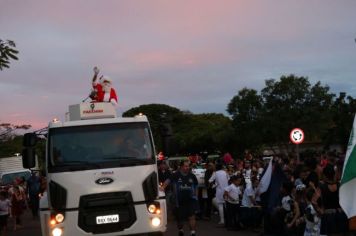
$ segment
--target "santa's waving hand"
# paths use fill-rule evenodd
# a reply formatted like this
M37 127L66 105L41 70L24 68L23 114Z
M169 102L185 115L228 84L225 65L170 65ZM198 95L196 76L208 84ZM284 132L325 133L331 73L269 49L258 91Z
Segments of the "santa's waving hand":
M94 75L92 83L93 87L93 88L96 92L96 96L93 100L97 102L110 102L114 105L118 105L116 92L115 90L112 86L112 81L110 77L106 76L101 76L99 80L99 84L97 81L97 77L100 70L96 67L94 67Z

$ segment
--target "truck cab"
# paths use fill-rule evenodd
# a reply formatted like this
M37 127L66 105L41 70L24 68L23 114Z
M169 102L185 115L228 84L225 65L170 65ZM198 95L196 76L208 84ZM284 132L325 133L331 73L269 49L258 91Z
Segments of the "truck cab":
M154 145L148 120L146 116L140 115L130 118L117 117L114 107L109 103L84 103L70 106L64 122L55 119L49 123L47 136L46 155L47 191L40 201L40 217L43 236L82 235L98 235L102 236L131 235L162 235L166 228L167 220L165 196L158 188L157 168ZM24 157L24 164L28 165L31 154L31 146L27 146Z

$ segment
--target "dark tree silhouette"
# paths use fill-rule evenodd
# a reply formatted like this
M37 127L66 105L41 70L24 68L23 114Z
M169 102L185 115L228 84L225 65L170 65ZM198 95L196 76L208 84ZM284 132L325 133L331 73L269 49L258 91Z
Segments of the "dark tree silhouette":
M5 41L0 39L0 70L2 70L5 68L9 68L10 66L10 60L18 60L18 58L16 55L20 52L14 48L16 48L16 46L15 42L11 40L7 40Z

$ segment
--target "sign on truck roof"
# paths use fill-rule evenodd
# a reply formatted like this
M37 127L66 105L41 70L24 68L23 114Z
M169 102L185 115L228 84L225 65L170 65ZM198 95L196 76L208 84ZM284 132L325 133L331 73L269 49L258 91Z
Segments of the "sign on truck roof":
M116 111L114 107L111 103L83 103L79 104L71 105L69 107L69 111L67 119L71 121L78 120L96 119L105 118L113 118L117 117Z

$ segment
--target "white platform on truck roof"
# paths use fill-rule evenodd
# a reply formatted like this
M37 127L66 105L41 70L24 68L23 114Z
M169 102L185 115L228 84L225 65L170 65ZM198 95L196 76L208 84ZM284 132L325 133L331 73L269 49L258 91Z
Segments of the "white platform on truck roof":
M72 105L69 106L69 109L68 116L66 117L68 121L83 120L93 119L112 118L116 118L117 114L115 108L111 103L103 102L101 103L84 103Z

